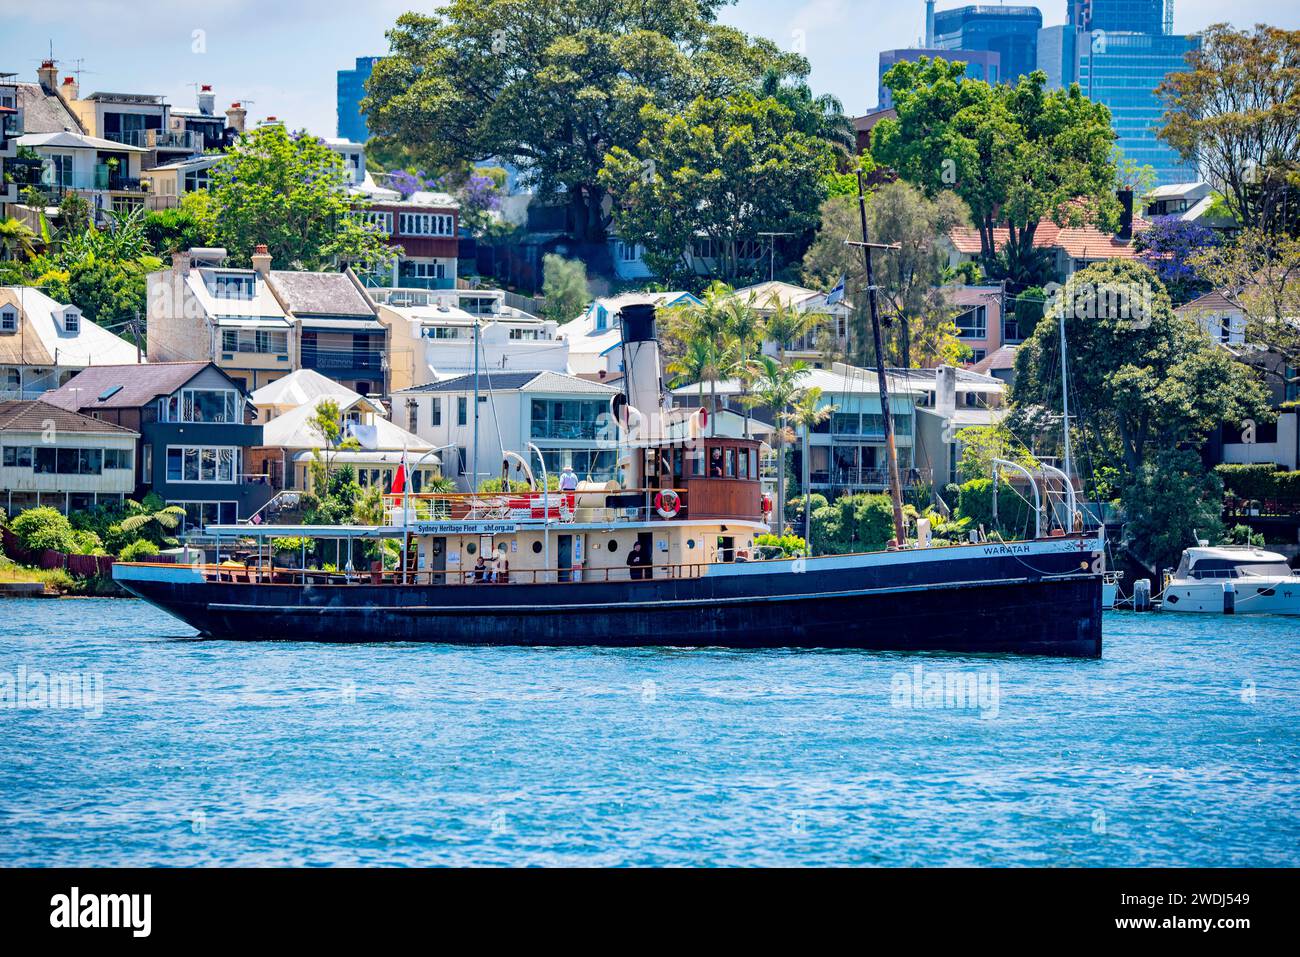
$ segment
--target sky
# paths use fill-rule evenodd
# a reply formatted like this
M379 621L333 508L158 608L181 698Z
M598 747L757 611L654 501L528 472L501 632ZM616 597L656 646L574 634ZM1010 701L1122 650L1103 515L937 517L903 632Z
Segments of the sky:
M405 9L429 10L438 4L424 0L131 0L0 0L0 70L33 81L39 61L53 52L65 76L79 69L82 95L95 91L162 94L175 106L194 106L197 84L212 84L220 110L237 99L248 106L250 123L271 115L321 135L336 135L336 70L353 66L354 57L386 53L385 32ZM802 52L812 63L811 83L816 93L834 93L850 114L861 114L877 102L876 63L880 50L916 45L924 26L924 0L738 0L721 12L722 21ZM1176 0L1175 30L1190 33L1226 18L1237 28L1262 22L1293 29L1300 28L1300 4L1285 0ZM1046 25L1063 23L1067 0L1038 1ZM937 0L939 10L967 5L972 0Z

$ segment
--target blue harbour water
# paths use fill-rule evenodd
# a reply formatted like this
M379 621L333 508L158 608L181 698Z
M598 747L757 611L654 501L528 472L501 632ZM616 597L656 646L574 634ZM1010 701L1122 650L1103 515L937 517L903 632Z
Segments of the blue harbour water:
M432 645L326 646L295 643L247 644L196 640L191 629L138 601L80 600L0 602L0 692L8 695L0 710L0 865L1295 865L1300 851L1300 621L1108 613L1101 661L807 651L470 649ZM55 672L80 680L80 703L65 684L58 709L34 692ZM953 693L929 694L937 675Z

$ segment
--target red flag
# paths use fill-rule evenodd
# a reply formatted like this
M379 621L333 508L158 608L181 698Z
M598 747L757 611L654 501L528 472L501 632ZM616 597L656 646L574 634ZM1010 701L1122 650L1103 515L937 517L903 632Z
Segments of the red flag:
M397 495L405 492L407 464L405 450L400 465L395 475L391 489L391 494Z

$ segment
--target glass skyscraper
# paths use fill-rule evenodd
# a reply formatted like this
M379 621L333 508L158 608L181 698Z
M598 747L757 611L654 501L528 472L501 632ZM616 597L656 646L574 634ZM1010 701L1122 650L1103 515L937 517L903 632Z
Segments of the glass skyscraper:
M949 50L990 51L999 53L1002 81L1015 84L1021 75L1028 75L1036 68L1038 32L1042 27L1042 15L1038 7L973 5L934 13L934 36L932 47Z
M1199 46L1199 37L1094 30L1076 36L1077 81L1086 96L1109 107L1122 156L1142 166L1150 165L1156 172L1156 185L1195 181L1199 178L1196 168L1183 162L1175 150L1156 136L1163 123L1164 105L1154 91L1168 74L1186 69L1185 55Z
M360 111L360 104L365 95L365 84L380 57L357 57L355 69L337 71L337 137L364 144L368 138L369 133L364 114Z
M1068 0L1067 22L1082 31L1131 32L1153 34L1165 33L1165 0Z

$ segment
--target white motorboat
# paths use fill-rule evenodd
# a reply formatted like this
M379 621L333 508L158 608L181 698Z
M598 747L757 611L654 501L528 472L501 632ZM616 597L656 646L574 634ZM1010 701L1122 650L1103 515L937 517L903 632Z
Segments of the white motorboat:
M1177 570L1165 586L1161 611L1204 613L1300 615L1300 577L1288 565L1283 555L1256 547L1236 546L1206 547L1186 548Z

